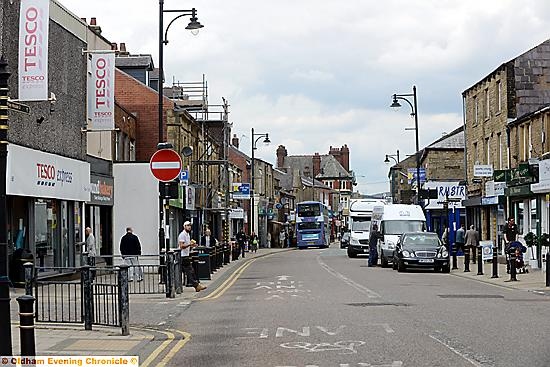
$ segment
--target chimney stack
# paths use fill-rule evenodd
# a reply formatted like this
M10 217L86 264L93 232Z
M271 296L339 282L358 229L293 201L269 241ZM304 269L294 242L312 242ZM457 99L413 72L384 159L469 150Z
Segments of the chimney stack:
M284 168L284 164L285 158L288 154L286 149L283 145L279 145L276 152L277 156L277 168L281 168L280 169Z
M236 134L234 134L232 140L232 145L236 148L238 149L239 147L239 139Z
M118 46L116 42L112 42L111 45L111 50L116 51L118 50Z
M319 173L320 175L321 167L321 158L319 154L319 153L316 152L314 156L312 157L313 163L313 178L316 178Z
M119 46L119 52L120 56L129 56L129 52L127 52L126 48L126 44L123 42L121 42Z
M101 32L101 27L97 25L97 21L96 17L92 17L91 19L90 17L90 23L89 27L92 31L98 35L101 35L102 31Z

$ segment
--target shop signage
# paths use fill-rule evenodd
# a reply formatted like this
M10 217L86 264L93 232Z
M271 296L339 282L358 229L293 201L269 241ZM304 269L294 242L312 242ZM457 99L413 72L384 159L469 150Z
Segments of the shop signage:
M494 170L493 176L493 180L496 182L506 182L510 180L509 178L510 174L510 170Z
M491 241L480 241L479 244L482 254L482 260L491 260L493 257L493 242Z
M19 32L19 52L18 75L18 100L23 101L36 101L48 99L48 46L49 24L49 6L50 0L21 0L20 9Z
M185 208L188 210L195 210L195 188L192 186L186 186L185 189L185 201L186 203Z
M461 203L466 199L466 187L463 185L459 185L459 181L441 182L433 181L429 181L424 184L424 189L435 190L437 193L437 199L432 199L427 202L426 209L444 209L443 203L449 199L448 205L451 207L459 208L463 207Z
M474 165L474 177L492 177L493 175L493 166L491 165Z
M229 218L232 219L243 219L244 217L244 209L242 208L234 208L230 210L229 214Z
M111 177L106 177L95 175L91 175L90 192L91 190L90 204L97 205L101 205L114 206L114 179Z
M6 193L12 195L61 199L66 200L82 201L86 202L90 200L90 167L89 163L19 146L14 144L8 144L7 182Z
M537 182L537 178L533 175L529 169L529 164L521 164L516 168L510 169L510 180L507 182L508 186L516 186L535 183Z
M530 189L530 185L524 185L520 186L515 186L506 188L505 192L507 196L528 196L532 194L532 193Z
M409 168L407 171L408 184L410 185L417 182L417 169L415 168ZM421 184L425 182L426 182L426 173L425 168L420 168L419 170L420 176L420 180Z
M485 195L489 197L490 196L497 196L504 195L504 191L506 187L506 183L505 182L501 182L487 181L485 184Z
M88 113L88 130L110 130L114 129L114 110L115 54L111 52L98 53L93 52L90 56L88 67L88 105L87 109Z
M481 205L498 205L498 196L491 196L487 197L482 197L481 200Z
M538 162L539 178L539 183L533 184L531 186L531 190L536 193L541 193L550 192L550 160L543 160Z
M250 184L248 183L233 183L232 186L232 195L231 195L233 199L250 199Z

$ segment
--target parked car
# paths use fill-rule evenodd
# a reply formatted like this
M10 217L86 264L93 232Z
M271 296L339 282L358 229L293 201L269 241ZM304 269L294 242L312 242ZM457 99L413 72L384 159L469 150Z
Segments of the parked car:
M346 248L349 246L350 236L350 232L344 232L340 240L340 248Z
M429 232L406 232L400 236L393 254L393 269L402 272L409 268L433 268L436 272L441 270L445 273L450 273L450 266L449 253L439 238L437 233Z

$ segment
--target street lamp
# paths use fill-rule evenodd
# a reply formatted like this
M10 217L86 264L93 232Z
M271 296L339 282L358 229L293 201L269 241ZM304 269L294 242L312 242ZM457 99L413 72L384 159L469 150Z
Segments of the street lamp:
M167 34L170 27L176 20L184 16L191 16L190 21L186 28L196 35L199 29L203 27L198 21L195 8L188 10L180 10L164 9L164 0L159 0L159 49L159 64L158 87L158 142L157 149L162 149L164 143L163 130L163 86L164 76L163 53L163 47L168 43ZM164 223L164 199L166 186L164 182L159 182L159 252L166 246L166 256L168 256L168 246L165 242ZM164 13L177 13L176 17L171 20L165 31L164 26ZM169 296L168 287L167 288L167 296Z
M397 154L395 155L391 155L386 154L385 157L384 163L387 164L391 163L390 162L389 158L393 159L396 163L397 164L399 164L400 161L399 156L399 150L397 150Z
M392 108L400 108L401 104L397 100L402 100L408 103L412 110L411 116L414 116L415 122L415 129L414 127L416 138L416 155L417 191L417 203L420 203L420 186L421 182L420 175L420 166L419 143L418 124L417 101L416 86L413 86L413 94L393 94L393 100L390 106ZM413 97L413 103L412 103L405 97Z
M251 140L252 144L251 155L251 203L252 201L251 208L251 227L250 236L254 231L254 211L255 201L254 164L255 159L254 156L254 152L257 148L256 145L258 141L262 138L264 138L263 143L267 145L271 142L269 138L268 133L254 133L254 127L251 130Z

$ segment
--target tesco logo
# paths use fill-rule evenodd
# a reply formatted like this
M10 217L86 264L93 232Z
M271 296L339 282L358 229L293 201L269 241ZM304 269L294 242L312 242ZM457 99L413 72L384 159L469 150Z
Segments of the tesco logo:
M40 48L38 44L41 37L37 36L38 30L38 24L37 20L39 15L39 10L35 7L29 7L25 13L25 18L24 29L26 33L24 37L24 70L29 72L29 69L37 67L37 57L39 54L39 48ZM39 79L28 79L31 80L41 80Z
M106 71L107 63L105 59L101 57L96 60L96 69L95 74L96 78L95 85L96 109L100 107L105 105L107 101L106 98L107 93L106 89L107 85L107 69Z
M52 180L56 178L56 171L54 166L45 164L37 163L38 174L38 178L41 179L45 179Z

